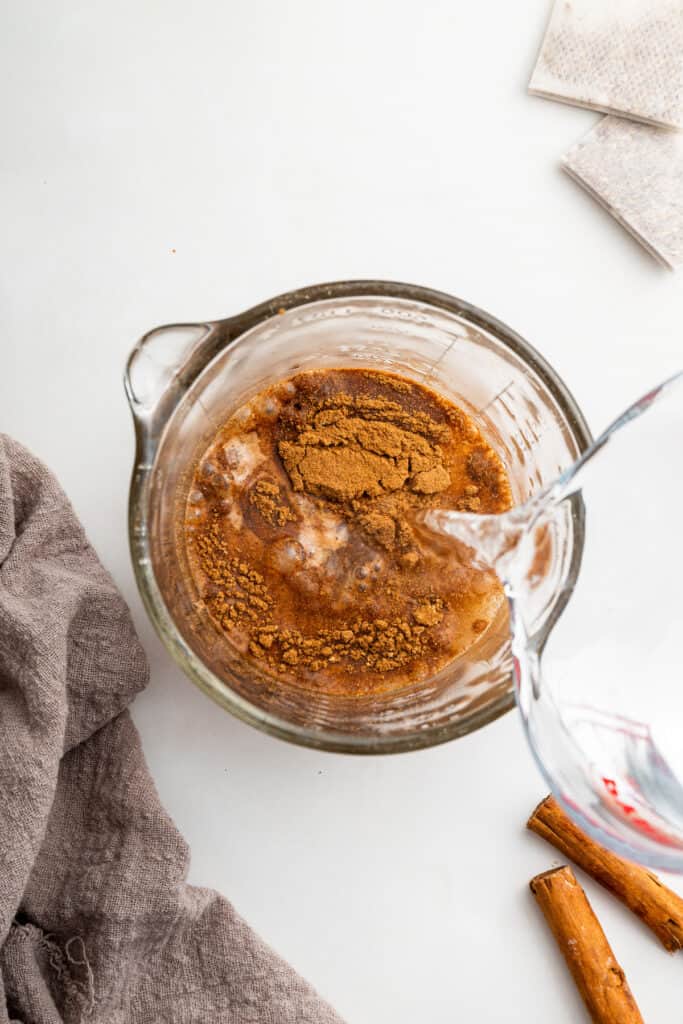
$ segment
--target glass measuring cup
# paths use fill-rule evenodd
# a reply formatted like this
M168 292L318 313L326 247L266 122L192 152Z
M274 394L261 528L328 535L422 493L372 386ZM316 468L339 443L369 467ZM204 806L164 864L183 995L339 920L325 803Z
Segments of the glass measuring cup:
M480 560L495 567L504 584L509 603L517 698L531 749L552 790L577 822L604 845L650 866L683 872L683 669L681 659L683 555L683 371L641 398L601 435L583 456L542 493L500 517L433 512L426 515L429 527L446 533L475 551Z
M521 503L556 478L590 443L590 435L577 405L559 378L531 346L506 326L470 304L429 289L389 282L359 281L321 285L282 295L239 315L222 320L157 328L144 336L131 354L126 373L126 388L135 423L137 448L130 498L130 540L134 569L145 605L164 643L192 680L223 707L261 729L296 742L327 749L367 753L402 751L432 745L470 732L508 710L514 702L506 604L502 603L494 623L467 652L433 677L389 694L337 699L277 682L235 650L210 620L188 574L180 524L196 460L221 425L238 407L273 381L304 369L327 367L371 367L395 371L434 388L465 409L506 463L515 502Z

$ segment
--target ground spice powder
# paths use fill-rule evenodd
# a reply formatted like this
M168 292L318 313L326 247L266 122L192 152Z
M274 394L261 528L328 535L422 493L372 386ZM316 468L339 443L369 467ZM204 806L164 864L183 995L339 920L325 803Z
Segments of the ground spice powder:
M224 425L197 465L187 507L185 527L187 551L195 584L215 623L238 649L279 678L336 693L366 693L405 685L437 670L473 644L489 625L503 598L494 575L444 558L415 528L416 513L434 504L471 511L498 512L510 506L510 486L501 461L463 410L429 389L397 375L370 370L322 370L304 372L257 395Z

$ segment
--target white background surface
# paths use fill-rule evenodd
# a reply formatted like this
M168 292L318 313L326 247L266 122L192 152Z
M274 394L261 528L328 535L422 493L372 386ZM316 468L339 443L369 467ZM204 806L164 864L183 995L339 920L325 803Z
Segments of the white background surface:
M331 1000L351 1024L582 1022L585 1015L526 885L531 875L556 863L552 849L523 830L525 818L543 792L514 713L470 737L428 752L367 761L296 749L235 722L185 681L158 642L140 606L128 558L124 516L134 440L120 380L125 357L139 334L159 323L220 317L302 284L353 277L388 277L438 287L479 304L520 331L555 365L579 399L595 432L635 396L682 365L683 280L660 268L558 168L559 156L596 120L592 114L526 96L525 90L549 9L548 1L376 0L232 0L228 2L4 0L0 27L1 295L0 427L28 445L58 473L96 547L129 601L153 667L151 688L136 702L135 715L161 795L193 847L192 881L222 889L251 923ZM668 957L647 931L597 886L585 884L648 1022L680 1024L683 960Z

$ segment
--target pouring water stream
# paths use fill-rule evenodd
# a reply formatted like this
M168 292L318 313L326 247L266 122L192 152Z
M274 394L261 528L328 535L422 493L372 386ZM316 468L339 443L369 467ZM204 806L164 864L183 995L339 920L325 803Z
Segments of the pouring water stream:
M532 750L551 788L578 822L607 846L654 866L683 871L683 674L681 653L683 556L683 376L681 372L650 391L625 411L568 470L543 492L499 517L433 510L424 517L425 527L469 547L476 562L494 568L502 582L510 607L511 641L518 704Z

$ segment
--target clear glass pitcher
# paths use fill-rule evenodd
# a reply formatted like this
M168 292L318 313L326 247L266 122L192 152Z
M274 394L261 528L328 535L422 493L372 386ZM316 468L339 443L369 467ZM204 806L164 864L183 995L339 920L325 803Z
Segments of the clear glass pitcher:
M479 560L494 567L503 581L509 603L517 700L531 748L553 792L580 825L606 846L650 866L683 872L683 665L680 646L683 627L683 372L646 394L607 429L571 468L529 502L501 516L477 516L438 512L428 513L428 525L466 544Z
M247 311L222 320L157 328L144 336L132 352L126 372L126 388L135 424L137 447L131 490L129 528L133 564L144 603L163 641L190 678L224 708L261 729L293 741L325 749L364 753L394 752L424 747L459 737L493 720L515 704L507 609L503 600L493 623L477 642L435 676L388 694L341 699L274 682L257 664L248 664L213 625L188 575L180 522L196 461L223 422L242 404L273 381L301 370L328 367L369 367L396 371L434 388L464 408L505 462L516 504L547 486L589 446L590 434L577 405L557 374L524 339L485 312L457 298L424 288L390 282L354 281L314 286L280 296ZM578 557L582 536L572 537Z

